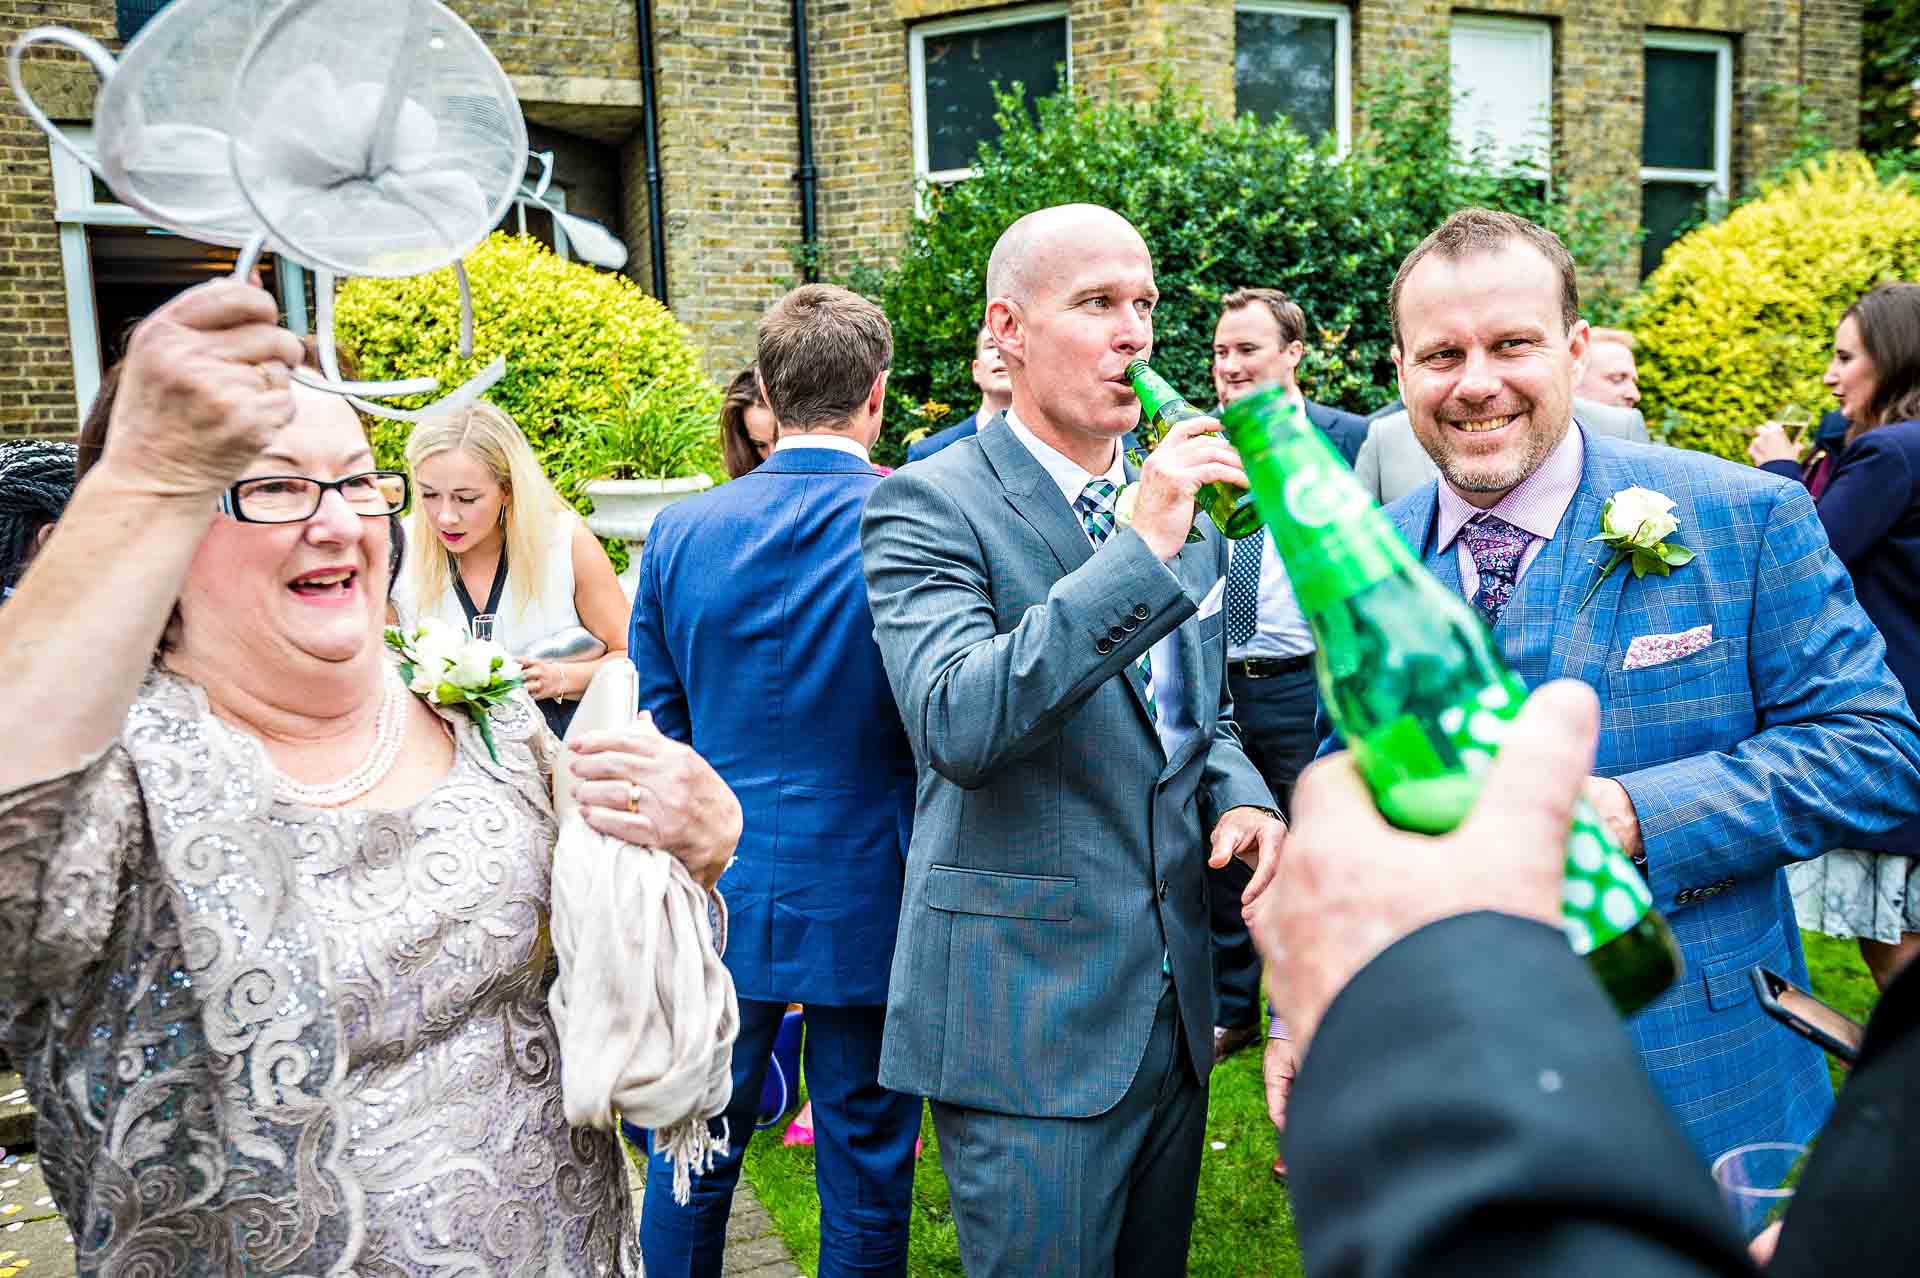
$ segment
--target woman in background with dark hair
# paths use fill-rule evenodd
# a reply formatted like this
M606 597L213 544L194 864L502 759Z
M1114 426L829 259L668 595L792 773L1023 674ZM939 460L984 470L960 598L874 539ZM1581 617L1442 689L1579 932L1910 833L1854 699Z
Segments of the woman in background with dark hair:
M730 477L737 478L752 471L767 458L777 438L778 430L772 414L760 397L755 366L751 363L732 379L725 395L720 416L724 458Z
M64 442L30 440L0 442L0 599L11 596L27 566L68 502L75 483L75 446Z
M1882 284L1856 300L1837 324L1832 358L1824 379L1851 425L1827 486L1817 497L1817 508L1832 547L1851 573L1857 597L1886 640L1888 664L1914 704L1920 704L1920 284ZM1865 849L1837 849L1816 860L1788 867L1799 925L1837 937L1858 937L1863 957L1882 990L1920 949L1920 818ZM1768 457L1770 471L1789 471L1778 462L1793 459Z

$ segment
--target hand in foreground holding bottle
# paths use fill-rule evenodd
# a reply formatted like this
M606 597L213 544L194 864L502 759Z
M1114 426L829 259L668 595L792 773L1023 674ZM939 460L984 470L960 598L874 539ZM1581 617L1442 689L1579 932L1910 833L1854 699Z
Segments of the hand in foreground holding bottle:
M305 357L299 338L277 325L278 309L273 296L255 285L221 279L187 290L157 310L135 330L127 351L102 464L125 481L157 496L199 497L220 492L232 483L293 417L290 371Z
M587 733L568 744L574 753L573 774L586 783L577 789L583 818L595 830L633 845L660 849L679 859L703 888L710 890L730 863L744 826L738 798L699 753L659 732L644 713L627 729Z
M1326 1010L1345 985L1385 949L1431 923L1463 913L1493 910L1558 926L1566 831L1594 758L1599 706L1591 689L1575 681L1559 681L1535 691L1509 730L1469 818L1447 836L1432 838L1399 831L1383 820L1348 754L1316 764L1302 776L1293 796L1294 821L1276 883L1249 912L1254 938L1268 963L1285 962L1287 977L1276 999L1302 1060Z
M1131 515L1131 525L1159 560L1168 561L1184 547L1195 517L1195 495L1203 485L1222 482L1244 490L1248 483L1237 452L1220 433L1220 425L1214 418L1197 417L1172 425L1142 466L1139 489Z

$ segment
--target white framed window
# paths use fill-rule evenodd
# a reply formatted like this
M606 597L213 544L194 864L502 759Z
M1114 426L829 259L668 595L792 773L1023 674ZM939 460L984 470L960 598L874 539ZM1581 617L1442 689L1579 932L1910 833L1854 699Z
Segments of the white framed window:
M1240 0L1235 9L1235 111L1253 114L1266 122L1285 115L1296 129L1315 141L1331 134L1343 154L1351 144L1351 17L1348 5L1317 0Z
M1454 14L1451 25L1450 54L1452 91L1451 134L1456 153L1478 157L1500 175L1545 180L1550 173L1552 85L1552 27L1544 20Z
M1724 36L1671 32L1648 32L1645 37L1644 115L1641 166L1643 211L1642 276L1651 272L1678 234L1728 197L1730 190L1732 91L1732 40Z
M983 14L917 24L910 30L910 72L916 178L942 183L963 180L974 172L972 163L980 142L998 137L992 84L1023 83L1028 102L1052 95L1071 81L1062 75L1070 60L1070 20L1065 2L1016 7Z
M198 243L151 225L138 211L120 203L83 161L51 139L48 143L63 273L77 410L83 417L96 395L104 366L118 356L130 323L156 308L172 294L233 269L236 251ZM309 332L307 274L297 265L269 253L261 260L262 281L277 292L289 330L302 334ZM92 129L81 125L63 130L86 154L93 154Z

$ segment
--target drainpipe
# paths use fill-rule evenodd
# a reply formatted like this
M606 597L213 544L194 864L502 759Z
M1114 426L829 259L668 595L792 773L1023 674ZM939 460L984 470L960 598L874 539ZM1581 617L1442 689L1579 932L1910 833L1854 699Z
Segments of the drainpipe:
M800 186L802 221L803 275L806 282L813 282L817 275L814 253L817 237L816 192L817 180L812 137L806 6L805 0L792 0L792 16L798 122L799 166L794 177Z
M656 107L653 29L651 22L651 0L635 0L637 41L642 97L645 178L647 194L652 293L663 305L667 304L666 250Z

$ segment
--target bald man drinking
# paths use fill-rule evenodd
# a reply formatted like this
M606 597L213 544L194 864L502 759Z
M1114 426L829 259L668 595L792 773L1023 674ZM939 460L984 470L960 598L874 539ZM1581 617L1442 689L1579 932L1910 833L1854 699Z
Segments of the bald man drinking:
M1108 209L1076 204L1029 213L1002 235L989 260L987 323L1012 380L1012 408L978 434L884 480L868 499L861 538L876 635L921 773L879 1073L884 1086L930 1098L968 1275L1184 1274L1205 1121L1213 1016L1206 874L1237 856L1254 865L1249 901L1269 882L1285 828L1227 719L1222 601L1227 545L1208 521L1191 544L1195 489L1208 482L1246 483L1235 454L1209 419L1175 426L1137 474L1117 444L1140 417L1124 368L1150 352L1156 292L1149 249L1132 226ZM1115 520L1115 494L1135 478L1142 482L1129 524Z

